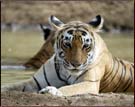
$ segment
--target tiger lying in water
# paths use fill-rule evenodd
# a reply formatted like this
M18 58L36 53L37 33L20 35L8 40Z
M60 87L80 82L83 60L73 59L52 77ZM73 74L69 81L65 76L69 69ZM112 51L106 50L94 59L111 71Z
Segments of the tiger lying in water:
M55 95L59 95L70 96L79 94L90 93L97 94L100 92L134 92L134 64L117 58L112 56L103 40L97 33L102 27L104 22L102 17L99 15L88 24L78 21L73 21L65 24L58 19L54 16L50 16L50 23L56 31L54 36L56 37L54 48L55 52L51 58L44 64L40 68L30 79L25 81L26 82L19 83L9 86L2 87L2 91L16 90L19 91L39 92L40 93L49 92Z

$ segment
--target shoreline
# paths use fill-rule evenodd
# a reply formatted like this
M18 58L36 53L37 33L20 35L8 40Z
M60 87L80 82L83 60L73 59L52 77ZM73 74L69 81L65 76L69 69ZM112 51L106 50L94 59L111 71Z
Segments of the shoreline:
M133 93L129 94L125 93L102 93L97 95L89 94L79 95L68 97L61 97L53 96L47 93L45 94L39 94L35 93L23 92L12 91L10 92L1 92L1 106L20 106L24 105L31 106L29 105L43 106L47 105L48 106L79 106L77 105L84 106L109 106L134 106L134 95Z

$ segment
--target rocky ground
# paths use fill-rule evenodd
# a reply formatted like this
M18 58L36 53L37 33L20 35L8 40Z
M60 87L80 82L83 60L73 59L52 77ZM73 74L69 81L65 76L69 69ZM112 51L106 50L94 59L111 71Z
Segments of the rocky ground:
M53 96L49 94L43 94L45 95L33 93L27 93L12 91L14 92L2 92L1 95L1 105L4 106L11 106L31 105L35 105L46 106L44 105L51 106L84 106L117 106L134 106L134 96L133 94L115 93L107 93L98 95L88 94L82 95L78 95L70 97L59 97Z

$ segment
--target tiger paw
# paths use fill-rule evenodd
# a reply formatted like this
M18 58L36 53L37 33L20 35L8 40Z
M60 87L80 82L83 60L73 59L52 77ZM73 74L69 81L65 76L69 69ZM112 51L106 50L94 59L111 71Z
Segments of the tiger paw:
M39 93L42 94L49 93L56 96L63 96L62 92L60 91L55 87L51 86L47 86L47 87L40 90Z

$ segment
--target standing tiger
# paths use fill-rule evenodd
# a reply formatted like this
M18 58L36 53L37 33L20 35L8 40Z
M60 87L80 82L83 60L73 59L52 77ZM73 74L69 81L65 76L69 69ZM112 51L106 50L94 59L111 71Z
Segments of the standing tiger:
M55 95L59 95L70 96L80 94L90 93L97 94L100 92L134 92L134 64L117 58L112 56L103 40L97 33L102 28L104 20L99 14L88 24L84 23L80 21L73 21L65 24L57 18L55 16L51 16L49 19L51 26L56 30L55 35L55 43L54 48L55 52L51 58L44 64L40 68L30 79L25 81L26 82L16 84L11 86L3 87L1 91L12 90L38 92L40 93L49 92Z

